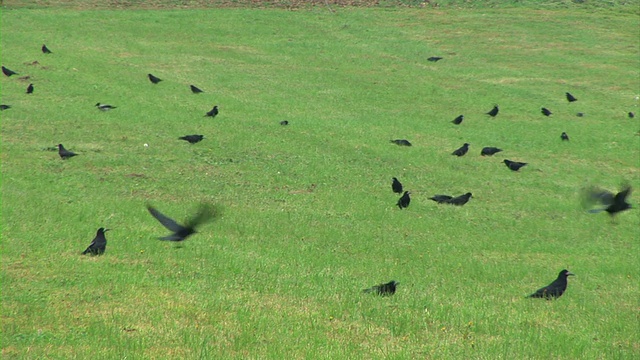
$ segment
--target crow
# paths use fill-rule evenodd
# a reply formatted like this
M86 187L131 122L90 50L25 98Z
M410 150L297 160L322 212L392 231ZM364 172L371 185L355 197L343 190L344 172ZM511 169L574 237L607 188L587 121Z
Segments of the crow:
M436 62L444 58L436 56L431 56L433 57L429 57L427 60L431 62Z
M34 90L34 88L33 84L29 84L29 85L26 90L26 94L32 94Z
M73 157L79 154L66 150L62 144L58 144L58 153L62 160L65 160L72 157Z
M556 280L547 286L543 287L539 289L534 293L528 296L530 298L543 298L549 300L555 299L560 297L565 291L567 287L567 277L575 275L564 268L559 274Z
M197 87L193 85L190 85L190 88L191 90L194 94L201 93L204 91L202 90Z
M3 74L9 77L13 75L17 75L18 73L15 72L3 66L2 65L2 70Z
M41 49L44 54L50 54L52 53L47 47L45 44L43 44Z
M630 185L624 185L619 193L614 194L611 192L599 188L593 187L588 188L583 191L583 205L587 206L591 206L595 203L600 203L606 207L601 208L589 210L590 213L597 213L605 211L612 217L618 213L632 208L631 204L627 203L626 199L630 194L632 189Z
M402 194L403 192L403 186L396 177L393 177L392 180L392 189L394 193L397 193Z
M219 112L218 107L216 104L210 111L206 113L205 117L208 116L214 118Z
M177 139L187 141L192 144L198 143L199 142L203 140L204 136L202 135L185 135L187 136L180 137Z
M486 113L488 115L492 117L494 117L498 114L499 110L498 104L493 107L493 109Z
M163 80L155 76L150 73L148 75L149 80L154 84L157 84Z
M566 92L566 97L569 102L574 102L578 100L578 99L573 96L573 95L568 92Z
M408 140L402 139L398 139L394 140L390 140L390 142L400 146L412 146L412 145Z
M584 117L585 114L581 112L579 112L575 115L578 117Z
M457 206L461 206L467 203L472 196L472 193L469 192L467 193L451 199L446 202L448 204L456 205Z
M546 116L548 116L552 115L552 113L549 109L542 107L541 109L541 113Z
M628 115L629 118L633 118L635 117L635 113L633 112L629 112Z
M285 126L289 124L290 123L286 120L282 120L284 121L280 121L280 125Z
M88 247L82 254L83 255L87 254L96 255L100 255L104 253L106 248L107 241L105 236L105 232L109 231L111 229L106 229L101 227L97 231L96 237L93 240Z
M164 227L173 232L171 235L157 238L160 240L167 241L174 241L178 242L184 240L188 237L197 232L195 228L200 224L208 221L218 216L219 212L217 209L207 204L202 204L196 216L188 220L184 226L179 224L161 213L150 205L146 205L148 210Z
M117 107L106 104L97 103L95 106L100 110L103 111L109 111L109 110L117 108Z
M395 281L391 281L388 283L384 284L380 284L367 289L363 290L364 293L376 293L377 295L384 296L389 296L394 294L396 290L396 288L400 283Z
M463 146L453 152L452 155L455 155L459 157L463 156L467 153L469 149L469 145L468 143L464 143Z
M12 108L10 107L12 106L3 104L1 105L0 106L0 111L2 111Z
M451 122L457 125L461 124L464 119L464 115L460 115L453 120Z
M561 137L562 140L565 141L569 141L569 138L566 132L562 132Z
M447 202L454 198L453 197L448 195L435 195L435 196L428 198L440 204L449 203Z
M410 202L410 193L409 191L405 191L403 195L400 198L397 203L397 206L401 209L406 208L409 206Z
M503 161L508 168L513 171L517 171L522 167L526 165L528 163L516 162L505 159Z
M491 156L499 152L503 151L503 150L496 147L484 147L481 151L481 156Z

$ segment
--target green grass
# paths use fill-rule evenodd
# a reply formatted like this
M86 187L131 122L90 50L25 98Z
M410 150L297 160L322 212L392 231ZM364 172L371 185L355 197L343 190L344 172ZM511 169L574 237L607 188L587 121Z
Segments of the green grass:
M2 358L121 358L530 359L630 359L640 357L638 314L639 277L638 209L621 214L613 225L606 214L588 214L579 207L578 190L589 183L614 189L626 181L640 189L638 118L628 119L625 113L638 110L640 54L636 14L580 9L339 9L335 12L319 7L302 11L231 9L164 11L81 11L11 8L2 10L2 64L30 78L2 77L2 103L14 106L2 114L2 263ZM195 211L200 201L223 205L223 216L178 247L154 239L167 233L144 209L147 202L180 221ZM563 298L549 302L523 298L552 280L563 267L575 273ZM101 226L109 227L107 253L99 257L79 256ZM465 207L438 206L427 198L437 193L461 194L470 190L475 196ZM400 212L389 185L395 175L413 192L411 207ZM402 283L394 297L365 296L362 288L394 279ZM67 161L42 149L59 143L81 155ZM509 171L500 161L505 158L531 163L517 174ZM206 140L194 146L177 140L180 135L203 133ZM482 146L497 146L506 150L491 159L478 156ZM449 153L467 141L471 152L459 159ZM394 138L408 138L415 146L403 149L389 143ZM92 106L99 101L119 108L103 114ZM497 102L502 110L495 120L483 115ZM212 120L202 116L216 103L221 114ZM166 81L154 86L145 77L150 72ZM580 101L568 105L564 92L571 91ZM460 113L467 117L459 127L449 122ZM188 84L200 86L206 93L191 95ZM55 53L47 57L39 52L43 42ZM548 106L555 114L545 119L538 109ZM438 64L425 61L431 55L445 56ZM23 94L29 82L36 86L33 95ZM572 138L568 144L559 140L562 130ZM637 207L637 193L630 200Z

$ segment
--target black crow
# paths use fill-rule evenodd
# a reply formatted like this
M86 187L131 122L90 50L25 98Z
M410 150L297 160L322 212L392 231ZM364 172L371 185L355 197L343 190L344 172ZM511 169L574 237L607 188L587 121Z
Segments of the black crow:
M284 121L280 121L280 125L285 126L289 124L290 123L286 120L282 120Z
M9 77L13 75L17 75L18 73L15 72L3 66L2 65L2 70L3 74Z
M83 255L87 254L96 255L100 255L104 253L106 248L107 241L105 236L105 232L109 231L111 229L99 228L95 237L88 247L82 254Z
M452 153L452 155L455 155L459 157L463 156L468 152L469 148L469 144L468 143L464 143L462 147L459 148Z
M562 140L565 141L569 141L569 138L566 132L562 132L561 137Z
M448 204L456 205L457 206L461 206L467 203L472 196L472 193L469 192L467 193L451 199L446 202Z
M41 49L44 54L51 54L52 52L48 49L46 45L43 44Z
M484 147L481 151L481 156L491 156L497 153L502 151L503 150L496 147Z
M598 202L606 207L589 210L589 212L594 213L605 211L613 217L618 213L633 208L625 199L631 194L631 185L625 185L619 192L615 194L606 190L594 187L588 188L584 191L583 205L590 206Z
M427 60L431 62L436 62L444 58L436 56L431 56L433 57L429 57Z
M410 193L409 191L405 191L403 195L400 198L397 203L397 206L401 209L406 208L409 206L410 202Z
M633 118L635 117L635 113L633 112L629 112L628 115L629 118Z
M204 136L202 135L185 135L187 136L179 137L178 139L187 141L192 144L198 143L199 142L203 140Z
M402 139L398 139L394 140L390 140L390 142L400 146L412 146L412 145L408 140Z
M464 115L460 115L453 120L451 122L457 125L461 124L464 118Z
M505 159L503 161L508 168L513 171L517 171L522 167L526 165L528 163L516 162Z
M560 297L565 291L567 287L567 276L573 276L574 274L565 269L560 272L556 280L547 286L543 287L539 289L534 293L528 296L530 298L543 298L549 300L555 299Z
M73 157L79 154L66 150L62 144L58 144L58 153L62 160L65 160L72 157Z
M578 117L584 117L585 114L581 112L579 112L575 115Z
M435 196L428 198L440 204L446 203L454 197L447 195L435 195Z
M97 103L95 106L100 110L103 111L109 111L109 110L117 108L117 107L106 104Z
M157 84L163 80L155 76L150 73L148 75L149 80L154 84Z
M6 110L12 108L10 107L12 106L3 104L1 105L0 106L0 111Z
M396 177L393 177L392 180L392 189L394 193L397 193L402 194L403 192L403 186Z
M498 104L493 107L493 109L486 113L488 115L492 117L494 117L498 114L499 110Z
M204 91L202 90L197 87L193 85L190 85L190 88L191 90L194 94L201 93Z
M214 118L219 113L218 106L214 106L209 112L207 112L205 116L208 116Z
M578 100L578 99L573 96L573 95L568 92L566 92L566 97L569 102L574 102Z
M184 240L188 237L196 232L196 227L200 224L210 220L218 216L219 211L207 204L202 204L196 216L188 220L184 226L179 224L161 213L150 205L146 205L148 210L164 227L173 232L171 235L159 238L157 239L168 241L174 241L178 242Z
M29 85L26 90L26 94L32 94L34 90L34 88L33 84L29 84Z
M380 284L367 289L363 290L364 293L376 293L377 295L384 296L389 296L394 294L396 290L396 288L400 283L395 281L391 281L391 282L384 284Z
M541 109L541 113L546 116L548 116L552 115L552 113L549 109L542 107Z

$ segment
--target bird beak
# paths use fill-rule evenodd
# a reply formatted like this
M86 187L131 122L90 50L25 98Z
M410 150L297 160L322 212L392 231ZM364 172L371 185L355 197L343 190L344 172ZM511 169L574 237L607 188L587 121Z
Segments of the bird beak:
M112 229L105 229L104 232L110 231Z
M570 272L569 273L568 271L567 276L575 276L575 274Z

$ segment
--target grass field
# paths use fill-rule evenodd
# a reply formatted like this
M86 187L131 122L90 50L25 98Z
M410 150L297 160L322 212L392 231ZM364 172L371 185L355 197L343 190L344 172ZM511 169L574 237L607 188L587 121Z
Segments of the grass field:
M71 10L61 7L2 8L1 63L20 75L1 78L2 102L13 107L2 112L2 234L1 241L2 359L165 359L190 358L213 359L639 359L640 255L638 194L629 197L634 208L611 221L606 214L589 214L580 207L579 190L590 183L614 190L626 182L640 189L640 123L626 114L638 111L640 89L639 11L616 2L615 11L548 1L549 6L480 8L308 8L300 10L233 8L166 10ZM223 215L179 246L155 239L168 233L144 208L147 203L182 222L205 201L223 207ZM573 272L567 292L557 301L524 298L552 281L564 267ZM110 228L106 253L98 257L80 256L100 227ZM470 191L474 197L464 207L440 206L427 199L436 194L458 195ZM409 209L399 210L389 184L395 175L413 195ZM394 297L380 297L360 292L366 287L392 280L401 282ZM60 143L80 156L64 161L47 148ZM519 172L511 172L501 163L504 158L530 163ZM204 134L206 139L194 146L176 138L189 134ZM505 150L493 157L479 156L482 146L496 146ZM464 143L471 143L468 155L458 158L449 154ZM389 139L409 139L413 147L395 147ZM101 113L93 105L99 101L118 108ZM496 119L483 115L496 103L501 107ZM214 120L203 116L215 104L221 112ZM156 86L146 79L149 72L165 80ZM462 113L466 118L459 127L449 122ZM39 52L43 42L54 52L48 56ZM568 104L564 92L570 92L580 100ZM554 112L548 118L539 113L542 105ZM425 59L436 55L445 58L435 64ZM24 94L28 83L34 83L34 94ZM192 95L189 84L206 92ZM572 140L560 141L563 130Z

